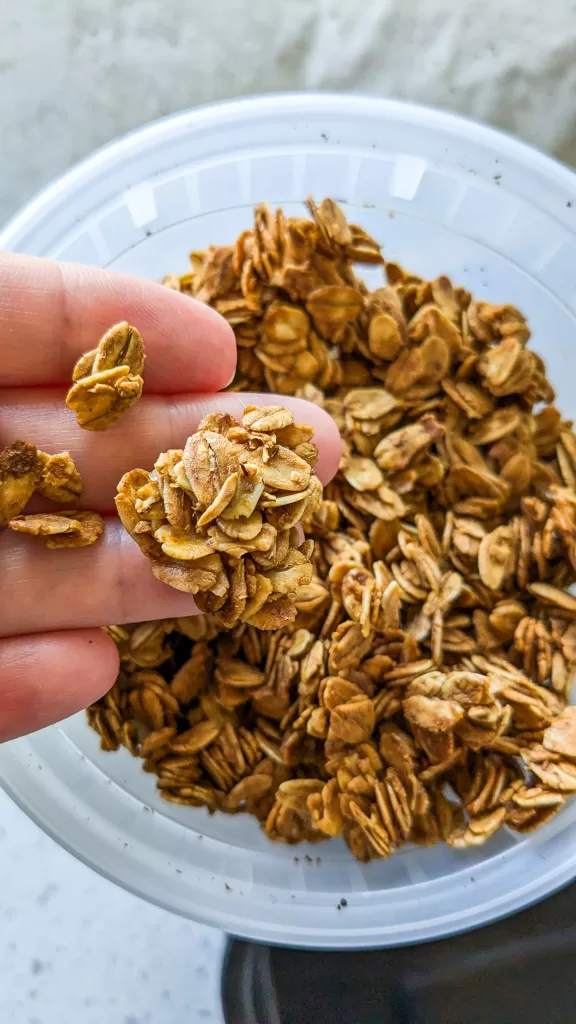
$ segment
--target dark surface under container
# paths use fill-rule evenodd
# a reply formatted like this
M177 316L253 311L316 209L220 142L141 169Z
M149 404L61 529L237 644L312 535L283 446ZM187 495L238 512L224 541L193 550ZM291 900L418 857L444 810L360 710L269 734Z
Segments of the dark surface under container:
M226 1024L425 1024L576 1024L576 882L546 901L496 924L437 942L379 951L323 952L271 947L235 940L229 942L223 975L222 992Z

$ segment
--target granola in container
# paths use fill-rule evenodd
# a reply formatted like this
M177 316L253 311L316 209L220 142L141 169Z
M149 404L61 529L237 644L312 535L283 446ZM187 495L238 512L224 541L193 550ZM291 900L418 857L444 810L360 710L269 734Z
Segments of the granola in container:
M235 328L239 368L231 388L305 397L329 411L344 438L340 471L302 526L315 547L309 558L313 575L295 593L296 619L267 632L246 620L226 629L211 608L203 616L110 628L121 655L121 674L111 691L87 712L105 750L126 746L155 775L162 797L172 802L256 815L270 838L288 843L343 835L356 858L386 857L405 842L430 844L443 840L456 849L482 844L503 827L526 833L546 822L576 789L576 711L567 704L576 660L576 600L568 590L576 578L576 442L571 423L562 419L541 358L527 347L530 331L520 310L481 302L443 276L427 282L384 260L376 242L346 220L335 202L309 203L312 219L294 218L257 206L253 227L231 245L192 253L190 273L167 278L165 284L213 305ZM382 264L386 281L371 292L353 270L355 264Z

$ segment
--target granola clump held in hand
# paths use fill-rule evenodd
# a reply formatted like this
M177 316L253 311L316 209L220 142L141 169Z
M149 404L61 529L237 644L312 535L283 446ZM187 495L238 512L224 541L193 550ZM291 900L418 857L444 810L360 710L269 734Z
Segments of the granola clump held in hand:
M76 414L79 425L88 430L98 431L107 429L129 410L142 394L143 384L142 374L145 356L142 338L138 330L123 321L110 328L102 338L96 348L80 357L73 370L73 384L68 393L66 403Z
M124 526L151 561L154 576L176 589L194 594L200 610L213 614L222 625L232 628L241 620L263 629L277 629L290 623L297 615L293 599L298 590L311 582L313 540L301 541L296 524L313 516L322 501L322 486L312 470L318 458L310 427L294 423L293 415L279 405L260 408L247 406L241 424L229 414L214 413L205 418L182 450L171 450L160 455L151 474L139 469L126 473L118 485L117 509Z

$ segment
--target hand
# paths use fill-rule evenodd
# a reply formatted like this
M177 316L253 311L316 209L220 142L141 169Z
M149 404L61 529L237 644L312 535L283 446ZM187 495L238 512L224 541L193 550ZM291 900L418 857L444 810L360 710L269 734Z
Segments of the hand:
M193 599L156 581L138 547L123 530L113 511L116 485L125 470L151 467L160 451L181 446L207 412L218 409L239 416L246 404L286 404L298 420L314 426L320 453L318 475L326 483L337 469L341 445L335 423L320 409L302 400L258 395L214 394L230 382L235 369L236 347L232 330L213 310L187 297L151 282L81 266L0 253L0 448L20 438L50 453L69 450L81 474L85 488L79 505L106 516L105 536L88 548L48 550L39 539L0 530L0 713L0 740L35 730L67 716L94 701L112 685L119 669L116 646L99 626L193 614ZM135 325L143 335L147 354L143 397L127 415L105 433L84 432L64 403L76 357L95 346L107 327L123 319ZM37 507L33 501L26 511L47 510L50 502Z

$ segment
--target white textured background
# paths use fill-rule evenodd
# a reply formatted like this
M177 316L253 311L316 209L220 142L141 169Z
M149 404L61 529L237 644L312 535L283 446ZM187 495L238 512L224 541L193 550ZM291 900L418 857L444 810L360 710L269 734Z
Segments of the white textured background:
M0 0L0 222L41 186L97 146L149 120L188 106L243 94L288 89L356 90L416 100L463 112L508 130L576 165L576 2L567 0L253 0Z
M165 0L0 0L0 223L39 188L97 146L149 120L186 107L228 97L266 91L304 89L354 90L411 99L462 112L506 129L576 165L576 3L569 0ZM46 839L0 792L0 1020L8 1024L219 1024L218 977L223 938L212 930L191 925L143 903L98 878Z
M107 882L57 846L34 825L0 789L0 1021L4 1024L223 1024L219 995L221 966L225 939L220 932L182 919L146 903Z

